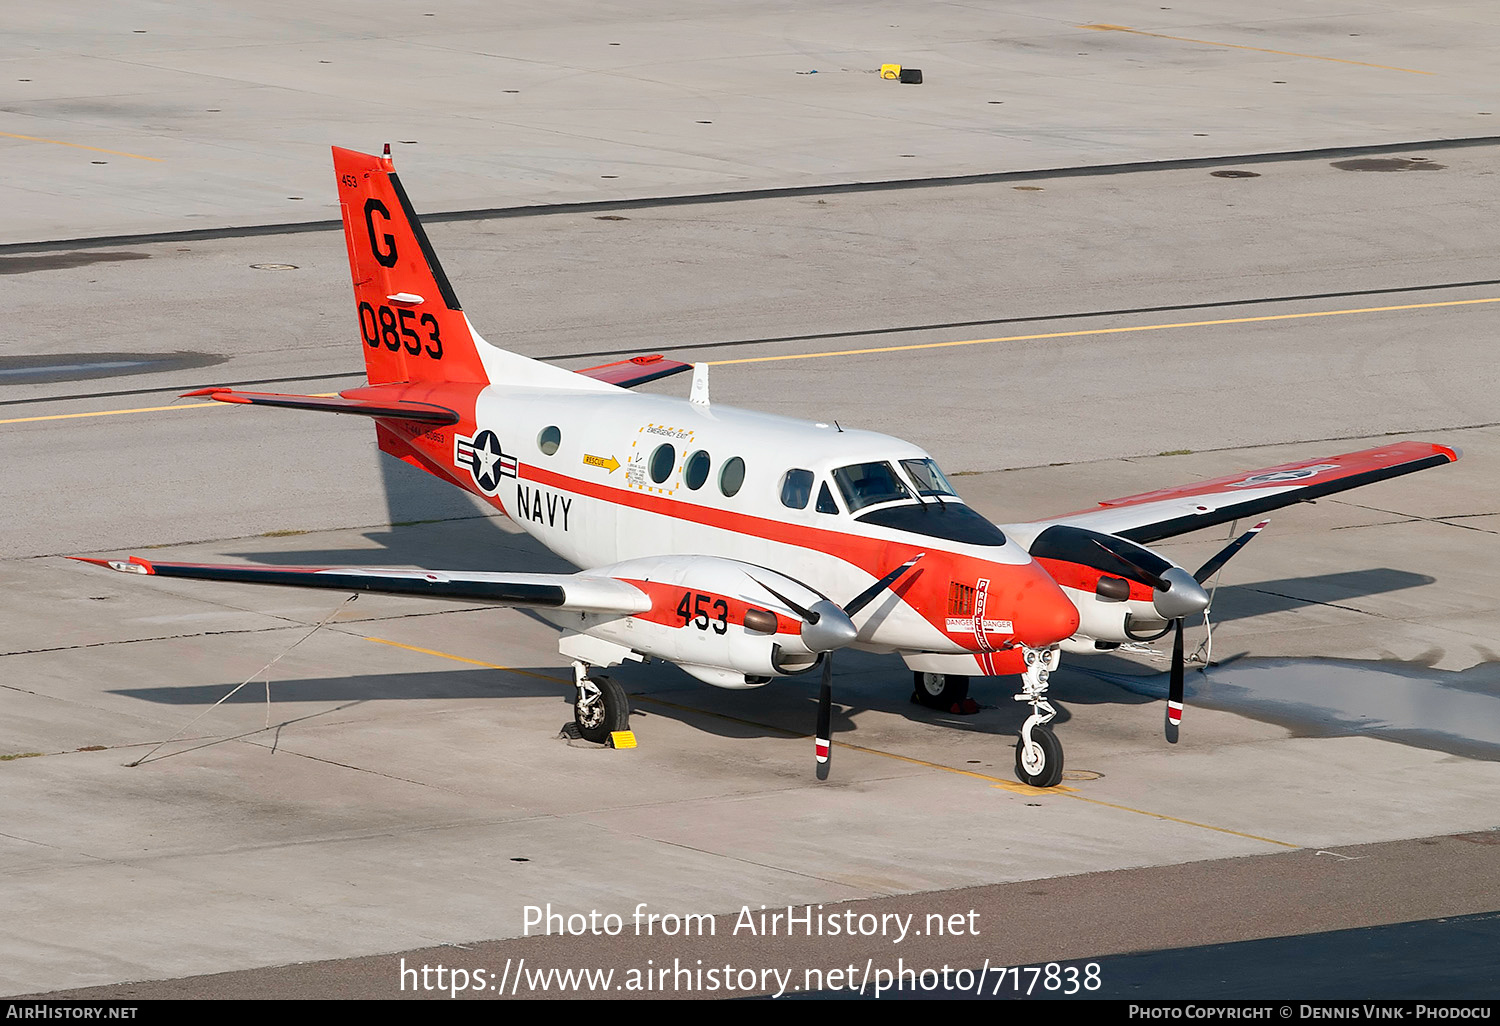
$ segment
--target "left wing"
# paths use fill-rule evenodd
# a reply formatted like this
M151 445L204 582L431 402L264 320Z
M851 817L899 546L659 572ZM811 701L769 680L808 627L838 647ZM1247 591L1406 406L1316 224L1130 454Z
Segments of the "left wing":
M631 614L646 611L652 606L650 597L628 582L604 575L507 573L336 567L284 567L153 562L136 557L123 561L81 557L68 557L122 572L159 576L454 599L504 605L554 608L587 612Z
M1005 532L1025 541L1051 525L1063 524L1115 535L1144 544L1240 519L1258 516L1275 509L1456 461L1462 452L1442 445L1409 441L1325 458L1307 460L1101 502L1098 507L1025 524L1002 525Z
M209 387L184 393L180 398L205 397L223 403L268 406L367 416L374 418L391 418L437 425L457 424L461 419L457 412L445 406L411 399L404 394L405 385L396 384L344 390L336 395L298 395L256 392L241 392L229 387Z

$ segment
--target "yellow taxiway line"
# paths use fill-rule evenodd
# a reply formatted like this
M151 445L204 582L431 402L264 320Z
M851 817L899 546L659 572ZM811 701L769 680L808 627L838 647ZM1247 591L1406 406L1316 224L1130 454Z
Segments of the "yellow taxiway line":
M862 355L1004 343L1107 335L1127 333L1267 322L1483 304L1500 302L1500 297L1486 298L1285 314L1121 327L1078 330L967 340L899 345L874 348L754 357L709 362L711 366Z
M1087 329L965 340L909 344L856 349L739 358L707 362L712 366L843 357L1007 343L1104 336L1130 333L1283 321L1500 303L1500 297L1484 298L1244 317L1106 328ZM200 403L0 419L0 425L205 408L216 406L237 407L242 404ZM333 396L337 393L321 393L321 397Z
M570 685L574 682L565 678L529 671L430 649L409 645L378 637L361 635L366 640L418 653L487 668L495 669L510 673Z
M0 420L0 425L33 422L133 414L210 408L214 407L233 408L240 407L246 404L211 401L207 402L115 410L97 411L37 416ZM335 397L338 393L320 393L313 397Z
M164 159L79 144L53 139L4 132L0 132L0 137L51 144L120 156L154 162L163 162Z
M1432 75L1435 73L1425 71L1333 57L1306 54L1245 45L1211 41L1152 32L1111 24L1088 24L1077 26L1082 29L1120 32L1216 47L1239 49L1307 59L1326 61L1422 75Z

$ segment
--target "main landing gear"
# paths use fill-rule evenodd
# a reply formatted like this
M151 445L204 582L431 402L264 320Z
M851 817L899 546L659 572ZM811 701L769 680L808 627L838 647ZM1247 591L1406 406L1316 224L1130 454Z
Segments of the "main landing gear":
M1013 699L1031 704L1032 712L1021 728L1016 750L1016 774L1021 781L1036 787L1051 787L1060 783L1063 767L1063 754L1061 744L1048 724L1057 713L1045 697L1050 674L1059 664L1061 649L1055 646L1047 649L1024 648L1025 671L1022 676L1022 690Z
M610 743L614 733L629 730L629 701L623 686L610 677L576 660L573 664L577 694L574 705L574 715L580 736L587 741L600 744Z
M978 703L969 698L969 677L955 674L913 672L914 689L912 701L925 707L963 715L976 713L979 708Z

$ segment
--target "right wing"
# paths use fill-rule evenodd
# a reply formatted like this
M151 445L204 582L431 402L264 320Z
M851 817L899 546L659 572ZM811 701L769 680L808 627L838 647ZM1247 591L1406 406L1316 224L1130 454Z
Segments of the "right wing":
M691 364L664 358L661 354L649 354L607 364L576 370L578 374L627 388L691 370Z
M453 599L513 606L543 607L585 612L632 614L650 610L652 599L632 584L612 577L582 573L572 575L391 569L352 567L285 567L154 562L135 557L124 561L81 557L70 558L127 573L171 577Z
M1034 538L1049 526L1060 524L1107 533L1144 544L1241 519L1257 517L1286 506L1456 461L1462 454L1455 448L1429 443L1406 441L1320 459L1310 459L1100 502L1097 507L1023 524L1001 525L1007 534L1023 539Z

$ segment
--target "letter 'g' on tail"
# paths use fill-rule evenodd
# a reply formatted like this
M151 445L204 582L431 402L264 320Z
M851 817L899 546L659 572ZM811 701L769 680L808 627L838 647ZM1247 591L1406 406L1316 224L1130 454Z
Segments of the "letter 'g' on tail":
M396 382L488 382L477 340L387 155L380 157L336 147L332 151L369 384L374 385Z

